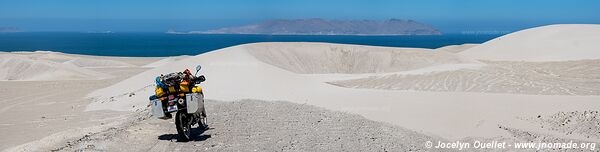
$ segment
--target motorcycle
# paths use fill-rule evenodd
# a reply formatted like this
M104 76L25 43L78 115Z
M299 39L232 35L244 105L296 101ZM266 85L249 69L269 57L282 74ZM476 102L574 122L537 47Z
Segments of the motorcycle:
M175 123L179 138L180 141L189 141L191 137L191 130L193 125L197 124L199 129L203 130L208 129L206 113L204 106L204 98L202 88L198 85L206 80L205 79L204 75L196 76L202 67L199 64L196 68L196 72L193 76L189 74L189 70L184 71L188 74L176 73L168 74L166 79L161 74L161 77L157 78L157 87L156 94L150 97L152 108L152 115L157 118L166 120L171 119L173 113L175 113ZM163 81L170 82L177 82L184 80L190 83L184 87L182 82L180 86L178 83L172 84L174 83L159 84ZM160 82L158 78L162 78ZM163 87L166 88L163 92ZM184 90L186 89L193 88L189 90ZM178 77L177 74L182 75ZM181 89L175 89L176 87Z

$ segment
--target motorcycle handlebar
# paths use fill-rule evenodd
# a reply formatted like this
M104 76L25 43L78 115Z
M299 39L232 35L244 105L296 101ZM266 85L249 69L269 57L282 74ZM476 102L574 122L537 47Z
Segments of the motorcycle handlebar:
M203 82L207 79L204 77L206 76L202 75L197 77L193 80L198 83Z

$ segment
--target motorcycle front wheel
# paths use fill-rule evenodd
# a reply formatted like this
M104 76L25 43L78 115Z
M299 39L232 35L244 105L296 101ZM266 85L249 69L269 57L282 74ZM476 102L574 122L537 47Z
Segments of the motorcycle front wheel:
M191 136L191 115L188 114L184 111L177 111L175 119L176 128L178 133L179 139L181 141L189 141Z
M197 127L202 130L206 130L208 129L207 118L205 117L202 118L201 117L198 123L199 126Z
M207 118L205 110L204 112L203 110L199 117L200 119L198 121L198 126L199 124L198 128L203 130L207 130L208 129Z

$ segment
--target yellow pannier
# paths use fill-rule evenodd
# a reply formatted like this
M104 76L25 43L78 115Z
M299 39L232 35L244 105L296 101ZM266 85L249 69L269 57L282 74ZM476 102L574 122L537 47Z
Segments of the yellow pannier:
M189 82L185 81L182 81L179 86L181 88L179 88L181 92L185 93L189 93L190 91L189 86Z
M157 97L161 97L165 95L166 93L163 89L163 88L157 86L155 90L155 94Z
M169 86L168 89L169 92L173 93L178 92L176 91L174 86Z
M199 86L195 86L197 87L192 88L192 93L202 93L202 88Z

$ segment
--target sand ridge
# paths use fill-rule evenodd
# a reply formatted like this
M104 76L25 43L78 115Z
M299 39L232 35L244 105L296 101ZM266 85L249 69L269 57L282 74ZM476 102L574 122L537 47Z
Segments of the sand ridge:
M38 81L61 80L96 80L112 78L113 76L107 73L103 73L101 69L120 68L137 68L138 66L162 59L163 58L141 58L119 57L109 57L82 55L68 54L58 52L46 51L36 51L34 52L4 52L0 53L0 80L7 81Z
M378 89L401 90L436 91L455 92L507 93L539 95L592 95L596 96L600 95L600 60L580 60L578 61L533 62L530 62L486 61L487 65L483 67L475 69L464 69L444 71L440 71L424 74L391 74L374 76L338 81L331 81L327 83L343 87L356 88L369 88Z
M179 56L169 57L153 62L142 66L142 67L149 68L154 68L162 66L176 61L184 59L190 57L186 55L182 55L184 56Z
M439 48L433 49L436 51L444 51L454 53L458 53L469 49L475 47L479 45L480 44L462 44L460 45L454 45L444 46Z
M134 67L135 65L119 61L102 59L84 58L77 58L63 62L63 64L69 64L80 67L91 68L111 68L122 67L120 68L127 67Z
M65 65L63 64L45 60L35 60L20 56L16 55L8 54L2 54L0 57L0 80L66 80L89 79L104 79L112 77L106 74L75 66L71 65Z
M99 88L107 87L126 78L144 71L149 68L131 67L108 67L88 68L62 63L75 59L112 60L134 65L144 65L162 58L142 58L108 57L69 54L45 51L38 51L34 52L0 52L0 77L8 76L11 80L0 80L0 104L4 105L0 110L0 134L4 137L0 139L0 150L6 150L11 147L32 142L28 145L20 146L38 150L26 150L30 151L46 151L51 150L43 147L59 144L72 138L77 138L97 129L92 127L107 127L109 122L119 122L120 116L125 117L126 112L102 111L84 112L85 108L91 101L83 97L88 93ZM109 77L98 79L98 76L108 75Z
M596 24L558 24L532 28L519 31L499 37L459 53L464 56L475 59L511 61L562 61L571 60L594 59L600 59L600 47L597 43L600 38L600 25Z
M430 66L445 64L457 64L474 63L475 61L460 57L452 53L442 52L435 52L429 49L415 48L396 48L353 45L347 45L320 43L297 43L294 45L282 45L275 43L256 43L258 44L248 45L249 53L261 61L281 68L290 71L301 74L317 74L334 73L349 74L372 73L386 73L412 70Z

